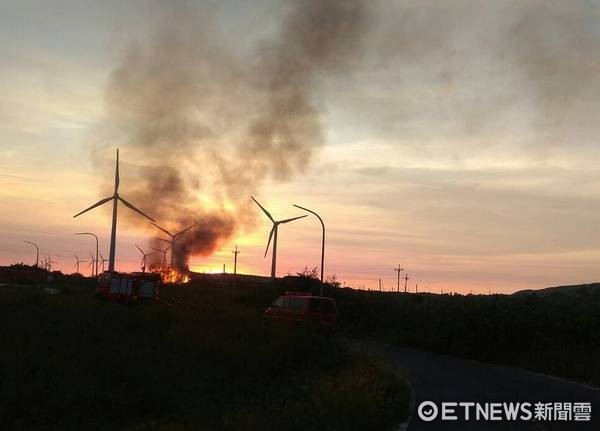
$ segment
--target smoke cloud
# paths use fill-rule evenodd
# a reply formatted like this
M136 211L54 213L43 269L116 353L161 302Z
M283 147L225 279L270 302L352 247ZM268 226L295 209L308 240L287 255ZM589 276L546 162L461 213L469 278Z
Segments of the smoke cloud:
M345 71L360 52L361 39L365 29L365 12L359 1L323 0L298 1L285 10L279 31L243 53L233 48L210 10L200 10L185 6L169 6L153 35L131 45L111 75L106 95L106 117L100 132L102 137L94 152L97 157L118 145L122 150L122 169L127 169L129 184L123 184L123 194L135 205L156 218L159 224L174 233L192 224L193 228L181 237L174 254L176 266L185 270L191 255L208 256L239 230L251 226L253 211L246 211L249 194L256 193L266 178L284 181L307 169L324 142L322 102L318 90L322 80ZM138 216L122 211L129 223L141 224Z

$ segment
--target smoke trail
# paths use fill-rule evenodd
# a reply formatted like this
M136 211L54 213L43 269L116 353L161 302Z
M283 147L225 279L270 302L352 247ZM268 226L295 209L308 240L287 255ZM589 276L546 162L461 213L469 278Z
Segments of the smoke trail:
M247 227L251 221L242 209L248 202L248 195L258 189L266 178L285 180L306 169L324 141L322 129L322 111L317 95L318 79L342 72L358 52L365 24L364 11L359 1L308 0L297 2L286 12L279 31L273 37L258 44L249 54L241 55L230 45L211 13L181 6L170 8L153 37L133 44L111 76L106 96L106 117L103 127L104 142L99 149L121 145L123 160L134 164L127 166L129 176L135 174L135 184L124 184L128 199L151 214L168 229L176 231L194 222L196 226L183 236L174 254L178 267L185 268L190 255L208 256L241 228ZM133 215L128 222L139 225L140 220Z

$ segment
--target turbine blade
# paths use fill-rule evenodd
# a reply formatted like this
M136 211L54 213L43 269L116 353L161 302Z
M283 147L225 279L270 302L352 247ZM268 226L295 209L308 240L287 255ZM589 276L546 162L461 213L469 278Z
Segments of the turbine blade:
M132 210L137 212L143 216L147 218L153 222L155 222L155 220L138 209L124 199L122 197L118 196L118 199L126 206Z
M180 232L175 234L174 237L176 237L180 236L187 231L192 228L197 224L195 223L185 229L181 231Z
M171 237L174 237L174 235L165 229L161 227L155 223L150 223Z
M167 250L162 250L154 247L150 247L151 249L156 251L159 252L163 253L163 252Z
M270 233L267 246L265 252L264 257L266 257L268 252L269 247L273 236L274 232L278 225L274 224L270 232Z
M101 253L99 251L99 255L101 259L101 260L105 260Z
M73 216L73 218L74 218L82 214L103 204L113 199L115 197L111 196L101 200L96 203L88 208L80 212Z
M144 254L144 253L142 249L136 244L134 244L137 249L142 253L143 256Z
M281 224L286 223L299 219L309 216L307 215L302 215L304 216L300 216L292 218L279 221L277 223Z
M162 241L168 243L166 244L171 244L171 241L161 238L155 237L156 240Z
M115 190L114 188L115 195L117 194L120 182L119 171L119 151L117 147L116 154L116 162L115 181Z
M262 210L272 222L276 222L275 221L271 215L256 199L252 196L251 197L254 201Z

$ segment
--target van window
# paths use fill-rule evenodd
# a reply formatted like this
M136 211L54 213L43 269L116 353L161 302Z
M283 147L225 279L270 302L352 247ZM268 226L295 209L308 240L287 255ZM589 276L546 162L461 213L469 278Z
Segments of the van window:
M306 303L306 299L305 298L293 297L288 297L287 300L287 308L292 311L302 312L305 308Z
M279 308L283 306L283 298L281 297L280 296L277 300L272 303L272 306L275 307L279 307Z
M310 311L314 313L329 314L335 314L336 310L334 302L326 299L315 298L310 301Z

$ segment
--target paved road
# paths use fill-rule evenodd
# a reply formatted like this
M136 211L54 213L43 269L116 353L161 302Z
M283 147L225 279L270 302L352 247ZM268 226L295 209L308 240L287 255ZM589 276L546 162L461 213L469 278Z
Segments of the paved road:
M600 390L518 369L443 356L408 348L373 343L373 347L407 372L415 394L415 398L407 431L454 430L532 430L538 431L551 430L600 430ZM422 401L433 401L439 406L442 401L459 402L463 401L492 402L566 402L590 402L592 411L591 422L558 422L540 421L536 422L510 421L493 422L489 421L442 421L438 419L428 422L421 420L417 413L417 408Z

